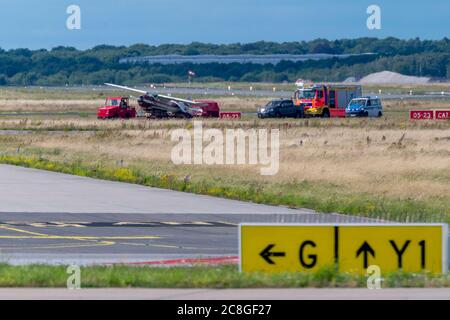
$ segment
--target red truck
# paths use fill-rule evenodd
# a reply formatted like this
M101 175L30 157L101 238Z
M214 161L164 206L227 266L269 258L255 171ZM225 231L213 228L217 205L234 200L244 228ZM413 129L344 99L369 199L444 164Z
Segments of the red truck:
M202 110L195 116L204 117L219 118L220 113L220 109L219 105L216 101L210 100L196 100L194 101L202 104L198 107Z
M108 97L105 102L104 106L98 109L97 114L98 119L115 119L119 118L123 119L136 118L136 109L130 106L128 97Z
M362 96L362 87L358 85L314 85L313 87L307 88L302 87L297 90L294 95L294 102L296 106L304 107L304 113L305 117L322 117L326 118L333 117L345 117L345 109L350 101L355 98L358 98Z
M241 112L221 112L220 109L218 102L211 100L195 100L195 102L200 102L199 109L202 110L195 115L198 117L210 118L231 119L240 119L242 115Z

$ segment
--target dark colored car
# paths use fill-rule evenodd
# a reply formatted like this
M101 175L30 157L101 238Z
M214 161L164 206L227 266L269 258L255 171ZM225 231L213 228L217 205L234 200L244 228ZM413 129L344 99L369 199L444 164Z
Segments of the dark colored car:
M259 108L258 113L258 117L262 119L263 118L279 118L286 117L303 118L303 108L299 106L295 106L294 102L289 99L284 100L280 99L281 100L274 100L270 102L265 106Z

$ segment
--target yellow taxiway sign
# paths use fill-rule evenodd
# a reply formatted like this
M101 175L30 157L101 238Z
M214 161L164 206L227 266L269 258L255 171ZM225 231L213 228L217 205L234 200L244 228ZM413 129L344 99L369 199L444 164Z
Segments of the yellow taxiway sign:
M241 224L240 229L240 265L241 271L248 272L258 271L269 272L313 272L325 267L336 266L342 272L365 273L368 267L372 265L378 266L382 272L391 272L395 271L416 272L426 271L434 273L446 273L448 268L447 257L448 226L444 224L312 224L306 225L286 224L282 225L278 224L271 225L263 224Z

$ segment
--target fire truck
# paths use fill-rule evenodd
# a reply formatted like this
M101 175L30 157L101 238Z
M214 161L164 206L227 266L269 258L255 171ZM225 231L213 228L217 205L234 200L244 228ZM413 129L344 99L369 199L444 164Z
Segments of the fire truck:
M358 85L324 85L320 84L318 85L314 85L310 87L299 87L294 94L294 102L296 106L303 107L305 117L321 117L325 118L334 117L345 117L345 110L348 104L352 99L362 97L362 87Z

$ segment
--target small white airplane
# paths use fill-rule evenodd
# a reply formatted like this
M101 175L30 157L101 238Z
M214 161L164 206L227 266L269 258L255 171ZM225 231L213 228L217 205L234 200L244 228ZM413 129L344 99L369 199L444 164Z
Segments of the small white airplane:
M109 83L104 83L108 86L137 93L141 95L137 100L139 105L148 118L168 118L172 117L179 118L191 118L196 115L201 114L202 110L201 107L204 106L204 103L163 95L156 93L151 93L146 91L128 87Z

